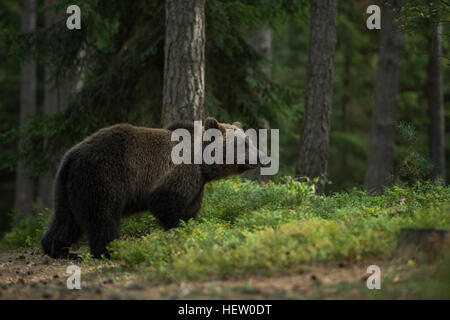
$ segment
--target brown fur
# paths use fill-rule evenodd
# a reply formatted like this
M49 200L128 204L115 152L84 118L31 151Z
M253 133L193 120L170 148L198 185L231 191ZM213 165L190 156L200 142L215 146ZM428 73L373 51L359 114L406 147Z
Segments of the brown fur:
M123 216L150 209L165 229L177 227L181 219L187 220L196 216L201 207L204 184L209 181L240 173L253 167L240 165L173 164L171 160L171 149L177 142L171 142L172 130L179 128L193 129L193 124L188 122L177 122L164 129L157 129L138 127L127 124L118 124L98 131L68 151L63 158L57 174L55 186L55 215L41 243L46 253L53 257L63 257L76 258L69 251L70 246L79 239L83 232L87 234L92 254L97 258L104 254L108 256L106 247L109 242L120 237L120 221ZM220 124L213 118L207 118L204 128L215 127L224 132L226 128L238 128L232 125Z

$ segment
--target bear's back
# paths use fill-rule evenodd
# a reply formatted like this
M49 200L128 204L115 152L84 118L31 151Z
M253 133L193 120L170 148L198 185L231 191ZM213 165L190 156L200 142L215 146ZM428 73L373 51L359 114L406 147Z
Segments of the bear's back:
M88 137L68 151L64 160L71 163L72 170L79 174L87 171L92 175L116 177L119 183L127 182L126 185L137 192L141 189L146 189L157 184L171 169L173 165L170 157L173 143L170 139L171 132L167 130L132 126L128 124L116 124L116 125L102 129Z

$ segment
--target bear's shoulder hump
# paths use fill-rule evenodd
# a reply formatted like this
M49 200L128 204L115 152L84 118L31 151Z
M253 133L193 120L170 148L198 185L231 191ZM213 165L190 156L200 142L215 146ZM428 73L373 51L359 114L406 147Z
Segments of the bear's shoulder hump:
M188 121L178 120L180 121L175 121L164 128L171 131L173 131L177 129L186 129L190 131L194 129L194 122L192 121Z

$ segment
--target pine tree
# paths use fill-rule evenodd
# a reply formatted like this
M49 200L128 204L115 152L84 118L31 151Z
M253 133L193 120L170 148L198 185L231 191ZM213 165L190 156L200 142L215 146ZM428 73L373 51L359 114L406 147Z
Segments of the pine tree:
M36 113L36 62L34 58L29 58L21 64L20 101L20 126L21 138L19 142L19 153L23 152L23 150L27 143L26 139L23 136L23 128L28 122L28 118ZM17 163L15 193L15 208L27 215L31 215L33 208L33 197L34 193L33 186L33 181L27 177L26 170L21 162ZM22 7L21 27L23 33L30 33L34 31L36 27L36 0L22 0Z
M379 194L383 193L383 188L388 186L392 183L394 147L395 145L395 132L397 108L399 93L401 66L404 42L403 32L398 21L403 0L390 0L382 7L380 48L377 78L377 82L375 92L375 103L372 116L371 133L371 141L368 159L368 166L365 179L365 188L370 191L373 191Z
M175 120L198 120L202 119L204 111L205 89L205 16L204 12L205 0L166 0L165 48L162 123L166 125Z
M312 179L325 175L327 170L329 142L330 124L333 90L334 64L336 40L336 30L337 0L316 1L311 0L310 34L309 51L308 70L304 118L301 126L299 157L296 168L296 176L302 178L306 177ZM318 184L317 193L322 194L325 188L324 184Z
M433 170L432 174L434 178L440 177L445 184L446 173L445 156L445 124L444 101L442 82L442 64L441 60L442 54L442 23L439 22L428 37L429 45L429 59L427 71L427 87L428 109L430 119L429 132L429 141L430 157L433 163ZM429 0L430 5L438 6L438 1L433 0Z

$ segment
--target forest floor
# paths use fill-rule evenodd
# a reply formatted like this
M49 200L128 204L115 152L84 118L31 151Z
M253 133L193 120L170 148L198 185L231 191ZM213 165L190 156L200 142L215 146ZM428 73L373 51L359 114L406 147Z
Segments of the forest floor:
M415 277L420 269L426 268L428 275L433 267L429 265L418 267L390 260L380 261L362 261L358 263L324 263L306 266L302 272L281 277L251 277L244 279L232 279L216 281L199 281L163 284L156 284L146 279L139 272L123 271L118 264L110 261L91 260L87 262L74 262L81 268L81 290L68 290L67 281L70 274L66 273L67 267L75 263L69 260L56 260L50 258L37 249L16 250L0 255L0 299L333 299L390 298L395 292L395 299L410 299L415 292L404 287L407 282L416 283ZM366 284L368 275L365 270L372 264L376 264L380 267L382 275L382 290L369 290ZM384 275L389 278L385 284Z

